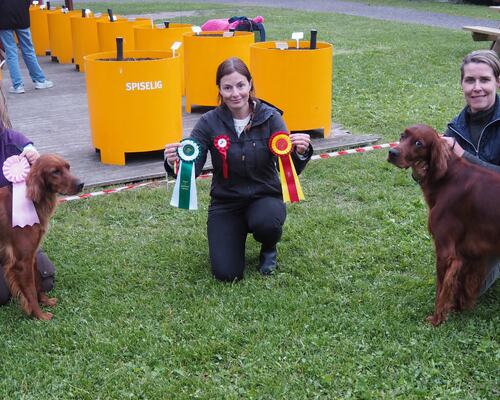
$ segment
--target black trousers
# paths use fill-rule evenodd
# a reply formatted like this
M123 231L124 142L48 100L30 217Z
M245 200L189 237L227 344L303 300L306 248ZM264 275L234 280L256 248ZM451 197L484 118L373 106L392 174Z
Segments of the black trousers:
M54 286L55 276L55 268L47 256L43 251L39 249L36 255L37 268L41 278L41 283L43 291L47 292L51 290ZM0 267L0 305L4 305L8 303L11 297L11 293L5 280L4 273L2 264Z
M272 247L280 240L282 233L282 228L286 218L286 207L281 198L268 197L258 199L227 203L212 202L209 208L208 214L207 231L212 272L216 279L224 281L234 281L242 278L245 267L245 246L247 234L252 233L256 241L260 242L265 250Z

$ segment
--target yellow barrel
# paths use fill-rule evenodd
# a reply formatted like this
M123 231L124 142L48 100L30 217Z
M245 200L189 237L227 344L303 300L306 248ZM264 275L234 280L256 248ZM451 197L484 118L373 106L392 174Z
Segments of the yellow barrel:
M261 42L253 44L250 48L251 58L250 68L258 97L273 104L285 112L283 116L289 130L294 131L323 130L324 137L329 137L331 128L332 98L333 45L325 42L317 42L317 49L309 50L309 42L305 41L298 42L300 49L290 49L296 47L296 41L289 41L287 50L276 49L276 42Z
M250 56L250 46L254 41L254 36L253 32L235 32L235 35L231 37L222 37L223 32L215 31L205 31L198 35L191 33L184 33L184 60L185 82L185 110L190 114L192 105L209 106L216 106L218 102L218 91L215 82L217 69L220 63L231 57L237 57L241 59L249 66Z
M135 19L131 20L120 18L111 23L108 18L104 21L98 21L97 26L98 31L99 47L99 52L112 51L116 49L116 37L123 37L123 45L124 51L135 50L134 31L134 27L141 26L151 26L152 23L150 19Z
M37 56L45 56L50 54L49 36L47 15L51 12L45 9L41 9L37 6L31 6L29 10L30 18L30 28L35 52Z
M74 16L70 18L73 49L73 54L75 66L78 71L84 72L84 66L83 57L86 55L100 52L99 51L99 45L97 29L97 22L106 20L108 16L94 17L93 16L82 18L80 12L80 16Z
M180 81L180 62L179 55L173 57L171 51L124 51L124 58L135 58L135 61L102 61L116 58L116 52L98 53L84 56L87 95L93 146L100 151L101 162L109 164L125 165L125 153L162 150L165 144L179 141L182 136L182 101Z
M81 15L81 11L70 11L66 13L62 12L62 9L58 9L53 12L49 12L47 16L48 22L49 37L52 60L64 64L69 64L73 62L73 46L72 41L70 17L73 16Z
M168 28L155 26L138 26L134 28L135 50L169 50L174 42L183 42L183 34L191 31L192 24L170 23ZM183 94L185 93L184 74L184 46L181 46L178 50L180 57L182 75L181 88Z

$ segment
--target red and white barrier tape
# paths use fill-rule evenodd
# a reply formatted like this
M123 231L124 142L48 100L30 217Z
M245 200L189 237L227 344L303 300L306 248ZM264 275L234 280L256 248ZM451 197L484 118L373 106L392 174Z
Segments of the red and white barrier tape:
M314 155L311 158L311 160L325 159L330 158L351 154L355 154L364 153L369 151L381 149L386 148L391 148L397 146L399 142L395 142L391 143L383 144L378 145L368 146L353 149L343 150L338 151L329 153Z
M115 193L159 183L166 182L165 178L164 180L145 182L135 184L131 184L121 187L110 189L79 195L63 197L59 199L59 203L82 199ZM327 159L350 154L357 154L364 153L369 151L387 148L391 148L397 146L399 142L393 142L384 144L363 147L352 149L338 151L334 152L315 155L311 156L311 160ZM213 175L210 173L199 175L198 179L207 179ZM174 179L168 182L173 183Z

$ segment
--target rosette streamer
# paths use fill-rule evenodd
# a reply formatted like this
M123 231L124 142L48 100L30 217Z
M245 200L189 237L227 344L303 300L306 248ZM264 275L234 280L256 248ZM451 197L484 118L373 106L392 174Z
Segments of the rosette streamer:
M229 136L225 135L220 135L214 138L214 145L219 152L221 156L223 163L223 175L225 179L228 179L228 169L227 156L227 152L230 146L230 140Z
M198 209L197 204L197 194L195 180L195 161L200 155L200 145L193 139L188 138L181 141L177 151L180 161L178 167L176 180L170 204L173 206L184 209L194 210Z
M269 147L272 153L278 156L281 182L283 198L284 202L298 202L304 199L303 193L290 153L292 149L292 144L288 133L280 130L272 135L269 140Z
M27 198L26 191L26 184L25 180L28 175L30 168L28 161L25 157L15 155L6 159L2 167L2 171L6 179L12 183L12 227L18 226L21 227L30 226L40 222L33 202Z

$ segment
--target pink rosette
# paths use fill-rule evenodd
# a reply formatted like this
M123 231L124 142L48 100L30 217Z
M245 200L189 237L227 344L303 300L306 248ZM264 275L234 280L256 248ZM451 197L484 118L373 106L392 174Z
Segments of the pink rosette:
M11 182L13 186L12 197L12 227L18 226L20 227L31 226L40 221L33 203L26 195L26 186L25 179L27 178L30 168L30 166L26 158L14 155L8 158L3 164L2 171L6 179Z
M6 159L4 163L2 168L5 178L9 181L13 183L17 183L24 182L29 172L30 168L29 164L26 158L15 155Z

